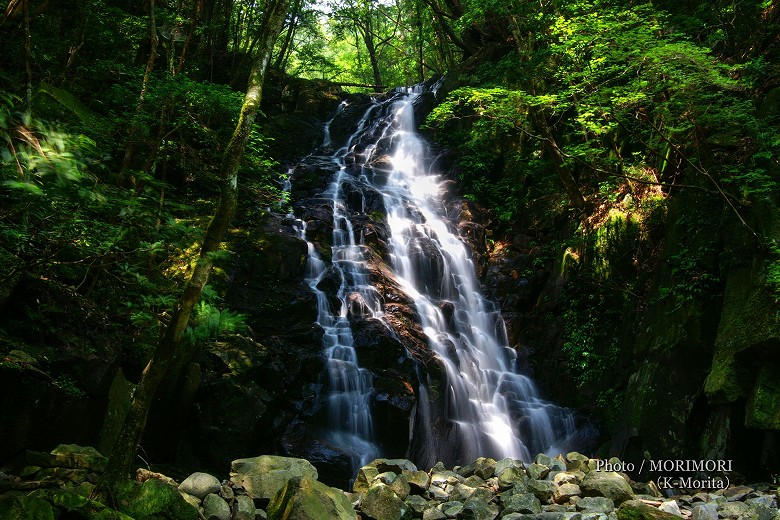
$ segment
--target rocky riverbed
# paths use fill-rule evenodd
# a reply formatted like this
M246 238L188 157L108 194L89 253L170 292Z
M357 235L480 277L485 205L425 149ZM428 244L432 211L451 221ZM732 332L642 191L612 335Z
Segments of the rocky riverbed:
M672 520L680 518L695 520L780 520L778 487L770 484L731 485L723 489L659 489L655 482L635 482L625 474L599 470L605 463L575 452L553 458L538 454L532 464L513 459L481 458L468 465L445 468L441 463L424 471L406 459L378 459L360 469L349 492L319 483L317 469L306 460L266 455L233 461L227 478L196 472L179 482L147 469L138 469L136 481L123 484L114 497L116 510L89 498L107 461L95 449L63 444L50 453L27 452L23 466L0 471L0 519L29 518L36 519L75 518L96 519L319 520L392 520L413 519L434 520L457 519L484 520ZM727 475L695 480L712 483ZM613 467L620 461L609 459Z

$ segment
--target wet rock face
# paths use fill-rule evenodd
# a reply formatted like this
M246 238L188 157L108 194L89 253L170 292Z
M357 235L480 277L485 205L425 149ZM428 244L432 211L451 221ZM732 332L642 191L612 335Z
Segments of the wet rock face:
M307 250L306 243L299 238L289 219L277 214L269 214L263 218L260 226L247 232L245 236L237 238L233 244L236 260L233 267L227 301L231 308L250 316L250 325L261 330L271 325L270 331L302 331L309 330L316 317L311 305L316 305L308 287L303 281Z
M334 149L344 145L349 137L354 131L357 123L366 111L373 103L371 96L359 94L350 96L348 102L341 112L335 117L330 126L330 130L332 145Z

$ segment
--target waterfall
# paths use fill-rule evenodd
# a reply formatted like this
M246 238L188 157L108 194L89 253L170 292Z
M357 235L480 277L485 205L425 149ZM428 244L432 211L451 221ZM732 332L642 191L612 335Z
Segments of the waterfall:
M344 183L348 176L346 157L353 139L362 133L374 107L364 114L358 125L358 129L346 145L335 152L331 158L338 172L323 196L331 205L333 217L333 227L331 249L331 268L321 259L312 243L307 241L308 254L305 278L317 300L317 324L322 327L325 356L328 418L327 440L331 446L348 455L353 469L364 465L380 455L378 446L373 442L373 429L370 400L373 388L373 378L369 370L359 367L349 318L350 314L382 318L382 297L370 282L370 277L362 262L366 249L357 238L344 201ZM333 304L319 285L326 277L338 279L339 284L336 294L337 302ZM325 141L323 146L330 146L330 119L324 126ZM301 237L306 241L306 224L301 222ZM347 104L341 103L335 117L340 113Z
M365 262L371 254L353 220L355 213L366 213L365 192L380 193L389 230L388 259L398 284L414 303L423 330L441 373L438 384L421 371L409 458L426 468L438 461L461 465L482 456L529 459L537 452L557 453L566 450L575 432L573 416L568 410L542 400L531 380L518 372L516 352L509 346L499 308L481 296L471 253L457 232L457 223L446 214L442 179L431 167L433 159L428 147L415 130L414 106L421 89L400 89L383 102L374 101L361 118L353 135L330 157L336 174L322 197L330 206L334 218L329 267L310 242L306 280L318 299L318 322L324 333L328 396L329 440L333 446L351 455L354 463L363 464L382 454L373 437L371 410L372 374L357 363L349 317L363 317L383 321L384 297L373 285ZM329 299L321 288L324 279L339 281L335 299ZM324 136L330 145L329 122Z

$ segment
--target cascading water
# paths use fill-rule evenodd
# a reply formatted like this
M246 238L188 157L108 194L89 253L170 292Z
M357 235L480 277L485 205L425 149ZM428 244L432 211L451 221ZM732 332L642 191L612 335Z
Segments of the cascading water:
M441 178L428 170L433 160L427 146L415 132L414 104L420 90L397 91L387 102L374 102L359 121L357 131L331 157L337 173L323 197L332 208L333 224L330 268L309 243L307 280L318 301L318 323L323 329L326 356L330 444L352 456L354 466L364 464L381 454L374 440L371 413L372 373L358 366L349 319L356 317L383 320L383 297L372 284L365 262L372 254L349 216L366 211L362 188L381 195L389 231L389 259L400 287L414 302L422 327L442 373L443 385L421 376L409 456L425 467L439 461L452 464L469 462L481 456L529 459L534 453L564 451L574 431L574 419L569 411L541 400L531 380L517 372L516 352L507 346L506 331L499 311L480 294L470 252L457 233L457 227L446 214ZM326 277L340 281L335 300L330 300L320 287ZM330 144L329 123L324 137ZM356 204L355 192L362 197Z
M370 282L370 276L362 264L368 249L356 239L354 227L349 217L344 200L343 186L348 173L345 159L353 142L351 138L348 143L333 154L332 160L337 170L335 178L323 196L332 205L333 223L331 254L332 271L317 253L313 244L307 241L308 253L306 279L317 299L317 323L323 328L323 343L325 350L328 395L327 400L329 432L326 439L331 446L350 456L353 469L364 465L380 455L379 450L374 441L370 400L373 389L373 378L369 371L359 366L349 319L350 315L366 316L379 319L382 315L382 297ZM327 295L318 287L327 275L340 280L336 293L338 302L333 310ZM364 115L353 138L363 132L372 112L368 110ZM324 127L325 139L324 146L330 146L330 120ZM301 237L306 240L306 225L301 222ZM346 106L341 103L336 115Z
M429 172L430 155L425 144L416 134L413 105L416 93L397 102L394 112L395 146L391 157L392 170L383 189L391 235L392 263L405 291L414 298L422 326L446 373L445 415L451 426L435 435L430 429L430 420L417 422L427 438L418 455L431 464L438 460L470 461L482 456L519 458L527 460L537 452L557 453L574 433L574 419L569 411L541 400L531 380L516 372L516 352L508 347L504 323L496 306L481 297L470 252L446 216L439 177ZM430 401L424 394L418 401L421 408L429 405ZM430 417L432 411L421 409L422 417Z

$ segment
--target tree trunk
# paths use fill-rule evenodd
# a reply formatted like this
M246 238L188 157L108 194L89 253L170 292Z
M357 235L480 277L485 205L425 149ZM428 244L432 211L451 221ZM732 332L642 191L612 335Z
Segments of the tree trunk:
M375 86L375 92L380 93L384 91L378 59L377 50L374 39L374 32L372 20L372 15L371 11L366 11L364 24L357 24L368 53Z
M565 158L557 143L544 115L540 110L534 107L529 107L529 114L535 127L542 137L544 147L547 151L558 172L561 181L572 205L580 210L585 207L585 200L571 171L565 162Z
M194 2L192 6L192 13L186 39L179 57L178 63L174 71L174 75L181 73L183 69L184 63L188 50L193 38L197 25L200 7L201 7L199 2Z
M31 110L32 102L32 83L31 60L31 43L30 26L29 9L28 0L23 0L24 32L24 45L25 67L26 79L25 108L28 112Z
M438 6L434 0L424 0L425 2L430 8L438 22L443 32L449 40L453 44L464 52L468 52L468 49L464 42L459 38L450 24L446 19L449 18L456 20L458 17L445 12Z
M135 153L140 127L138 120L144 107L146 96L151 75L157 56L158 40L155 17L155 0L150 0L150 42L151 48L144 75L138 101L133 119L128 134L124 157L121 165L119 177L120 181L129 167Z
M419 82L423 82L425 79L424 39L424 26L422 14L422 9L419 1L415 3L415 7L418 29L418 41L417 43L418 59Z
M236 128L226 148L220 170L221 192L218 207L207 229L195 267L156 351L144 370L140 381L134 393L131 405L112 450L100 488L101 492L110 491L116 483L127 476L135 459L149 410L160 382L181 351L184 333L194 306L199 302L203 289L207 282L212 268L212 254L219 249L219 244L234 215L237 204L237 179L238 169L260 104L265 73L273 50L274 43L280 32L290 0L274 0L267 3L261 28L261 44L250 74L247 91Z
M280 51L274 64L275 69L283 71L286 67L288 56L292 49L292 45L291 44L295 35L301 14L302 4L302 0L294 0L290 18L285 37Z

